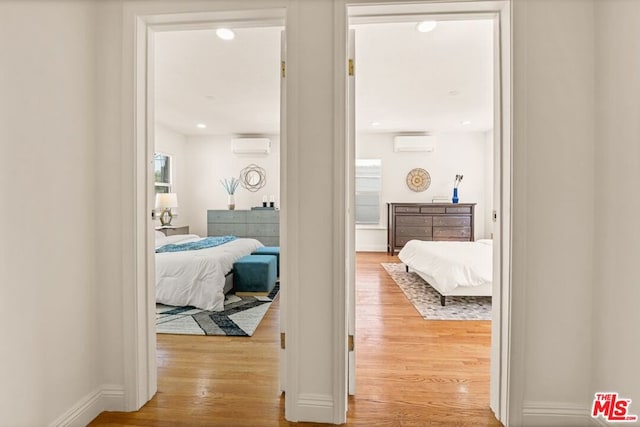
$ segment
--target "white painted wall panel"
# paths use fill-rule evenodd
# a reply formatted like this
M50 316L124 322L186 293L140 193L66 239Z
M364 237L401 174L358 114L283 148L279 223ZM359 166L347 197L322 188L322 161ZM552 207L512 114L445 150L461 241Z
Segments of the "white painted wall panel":
M513 227L514 244L513 267L513 314L525 322L523 327L517 329L513 346L524 350L522 358L516 359L513 367L523 387L523 399L529 407L540 407L539 402L554 402L555 408L549 408L549 416L553 416L553 410L584 404L590 383L591 357L591 307L594 255L594 184L595 110L594 9L592 1L553 1L522 0L514 2L513 15L514 41L514 177L513 198L514 204ZM540 418L525 418L524 425L540 422Z
M0 283L2 346L0 353L0 424L14 426L45 426L98 387L101 381L100 358L100 320L97 315L99 280L97 276L96 240L98 236L96 166L96 54L94 41L95 3L68 1L64 2L0 2L0 50L2 54L0 78L0 139L2 146L0 181L2 196L2 267Z
M604 2L596 2L596 30L598 118L597 127L596 162L593 177L597 197L596 210L596 272L593 305L593 379L592 392L605 391L618 391L623 398L633 399L630 409L632 414L640 415L640 312L637 305L640 300L640 282L638 278L638 262L640 258L640 198L637 190L640 179L640 103L638 96L640 92L640 2L629 0L613 0Z

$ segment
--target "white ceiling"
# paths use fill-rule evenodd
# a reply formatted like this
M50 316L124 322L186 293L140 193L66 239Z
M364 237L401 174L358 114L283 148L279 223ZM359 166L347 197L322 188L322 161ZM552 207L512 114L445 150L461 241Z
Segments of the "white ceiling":
M432 32L422 33L415 30L416 23L384 24L369 24L356 27L356 128L361 131L422 132L482 131L493 128L493 22L488 20L479 21L442 21ZM462 121L470 121L469 125L461 125ZM380 126L371 126L377 121Z
M427 132L484 131L492 128L493 92L493 22L488 20L440 22L434 32L422 33L415 30L415 23L369 24L356 26L356 124L359 131L382 132ZM280 28L235 28L236 38L231 41L220 40L213 30L204 30L157 33L155 55L156 121L185 135L226 135L279 134L280 82ZM197 123L206 123L207 129L196 128Z
M156 121L185 135L269 134L279 134L280 86L280 61L281 29L276 27L266 28L244 28L234 29L236 36L234 40L224 41L217 37L214 30L176 31L157 33L155 43L155 111ZM207 129L197 129L197 123L207 124Z

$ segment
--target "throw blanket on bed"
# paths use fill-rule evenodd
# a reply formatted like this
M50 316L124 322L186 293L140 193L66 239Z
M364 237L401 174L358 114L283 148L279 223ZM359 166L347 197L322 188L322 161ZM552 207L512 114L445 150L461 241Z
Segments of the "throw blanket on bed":
M228 235L224 236L207 237L197 241L178 244L168 244L160 247L155 251L156 253L175 252L197 250L218 246L237 239L235 236Z

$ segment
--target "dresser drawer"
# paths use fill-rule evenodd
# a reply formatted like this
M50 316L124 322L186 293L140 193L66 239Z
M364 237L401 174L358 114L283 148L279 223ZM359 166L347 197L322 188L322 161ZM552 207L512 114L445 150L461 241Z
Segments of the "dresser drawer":
M408 242L412 240L433 241L432 237L415 238L411 237L396 237L395 243L396 247L403 246Z
M442 216L440 217L433 217L433 227L439 226L446 227L471 227L471 218L467 216Z
M425 237L430 237L432 234L432 227L425 227L403 226L396 226L396 238L403 237L414 237L418 238Z
M395 209L395 213L419 213L421 209L417 206L397 206L393 209Z
M270 236L275 237L279 236L279 224L247 224L246 226L247 232L247 236L252 236L261 237Z
M433 223L433 217L429 216L411 215L396 216L396 226L426 226L431 227Z
M279 237L258 237L256 240L260 241L263 245L268 246L279 246Z
M463 238L466 240L470 240L471 235L471 231L470 227L433 227L433 237L437 239Z
M424 206L420 207L420 213L427 214L442 214L446 213L445 207L431 207Z
M207 222L212 223L247 223L247 218L246 211L224 210L209 210L207 213Z
M207 232L208 236L215 236L232 235L238 237L247 237L247 228L245 224L229 224L209 223Z
M473 209L469 206L462 206L460 207L447 207L446 209L446 213L449 214L460 213L467 214L471 214L471 209Z
M279 211L271 210L253 210L246 212L246 219L247 223L270 224L279 224Z

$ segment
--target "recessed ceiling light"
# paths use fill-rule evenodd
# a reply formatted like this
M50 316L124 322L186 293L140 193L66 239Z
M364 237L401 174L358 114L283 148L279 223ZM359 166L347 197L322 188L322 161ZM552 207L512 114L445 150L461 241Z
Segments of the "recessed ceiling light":
M375 127L380 126L380 122L372 122L371 125Z
M451 90L447 93L451 96L455 96L459 95L459 91L457 90Z
M467 126L471 124L471 121L467 120L463 120L465 121L461 121L460 124L464 126Z
M200 123L199 122L196 126L197 128L204 129L207 127L206 124Z
M220 39L225 40L230 40L234 39L235 35L235 33L230 29L224 28L220 28L216 30L216 34Z
M423 21L417 24L416 27L417 31L422 32L429 32L434 30L437 26L437 22L433 20L429 20L427 21Z

